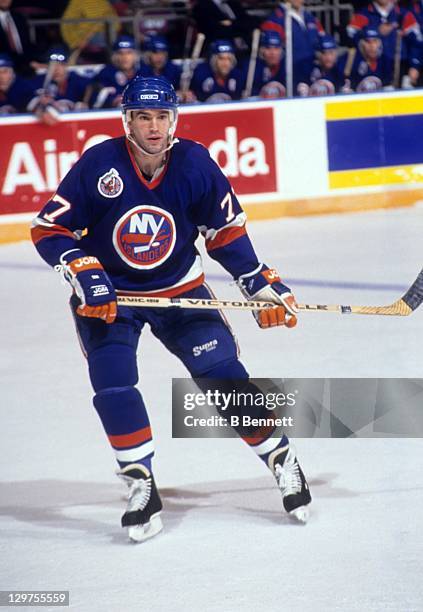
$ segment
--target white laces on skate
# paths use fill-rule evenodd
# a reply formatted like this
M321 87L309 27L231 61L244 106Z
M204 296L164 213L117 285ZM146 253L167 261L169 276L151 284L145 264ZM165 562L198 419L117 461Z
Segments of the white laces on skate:
M278 485L281 490L283 496L300 493L302 488L302 484L299 470L299 466L296 460L295 453L291 447L289 449L283 465L276 464L275 469L274 470Z
M128 503L127 512L142 510L147 506L151 496L152 483L151 478L143 479L144 478L136 479L123 474L119 474L120 478L125 481L129 488L128 495Z

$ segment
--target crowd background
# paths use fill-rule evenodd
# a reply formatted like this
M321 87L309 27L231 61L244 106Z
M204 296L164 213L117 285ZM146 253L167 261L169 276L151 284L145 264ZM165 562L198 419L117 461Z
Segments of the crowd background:
M162 75L169 79L177 90L181 103L216 102L254 97L267 98L300 97L414 88L423 86L423 0L357 2L345 3L340 0L291 0L291 4L262 0L64 0L32 0L0 0L0 114L31 112L46 124L55 124L61 112L72 110L110 108L119 106L121 93L128 81L138 74L145 76Z

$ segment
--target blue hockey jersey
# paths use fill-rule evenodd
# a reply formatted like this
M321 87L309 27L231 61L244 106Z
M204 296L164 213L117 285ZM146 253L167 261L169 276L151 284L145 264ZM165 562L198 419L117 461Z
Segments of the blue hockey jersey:
M138 76L147 77L163 77L167 79L173 86L177 91L180 87L180 82L182 70L179 66L175 64L171 61L167 61L160 73L155 72L149 64L142 62L140 64L139 70L137 74Z
M232 69L225 79L220 79L212 70L211 66L206 62L200 64L195 68L191 84L191 88L199 101L207 101L212 98L210 101L219 100L237 100L241 98L242 90L242 83L243 79L241 71L236 68Z
M252 92L252 96L258 96L262 90L263 86L272 81L276 81L286 86L286 77L284 60L276 67L270 68L263 59L257 58L253 81ZM247 80L249 64L249 61L245 61L242 68L244 87Z
M300 81L307 83L309 79L315 57L315 53L318 49L320 36L325 34L324 30L320 22L313 14L308 11L302 9L299 11L292 11L292 42L293 62L294 90ZM286 38L285 29L286 10L282 2L270 15L260 28L264 31L274 31L278 33L284 43Z
M120 96L126 86L136 75L136 68L132 73L128 74L119 69L112 64L108 64L92 79L91 84L94 90L90 100L90 106L97 108L110 108L115 106L120 103Z
M86 89L91 80L86 77L81 76L73 72L68 72L66 80L59 84L54 81L51 81L46 88L46 93L61 104L59 106L62 111L72 110L77 102L83 101ZM32 83L35 97L44 87L44 75L39 75L33 79Z
M368 92L377 91L392 84L393 76L393 63L384 53L374 61L367 61L358 50L351 69L350 80L352 89L359 92ZM344 62L347 60L344 56Z
M62 181L56 193L47 203L33 223L32 238L40 255L52 266L58 265L62 254L74 248L82 249L86 254L96 256L103 265L117 289L143 292L148 294L173 296L200 285L204 279L200 257L194 244L200 232L204 235L209 254L226 268L234 278L258 268L258 261L245 229L246 217L227 179L202 145L185 139L176 142L169 153L167 162L159 175L148 182L139 169L127 140L122 137L108 140L87 150Z
M29 82L25 79L20 77L15 77L7 91L0 91L0 114L18 113L27 112L27 106L33 96L33 89Z

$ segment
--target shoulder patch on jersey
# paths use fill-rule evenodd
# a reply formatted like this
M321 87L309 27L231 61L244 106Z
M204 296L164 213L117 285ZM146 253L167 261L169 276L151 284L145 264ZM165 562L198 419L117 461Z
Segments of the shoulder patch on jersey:
M118 196L122 193L124 186L123 180L121 178L118 172L115 168L111 168L111 169L100 177L98 181L97 186L99 193L103 196L109 198L114 198Z
M173 251L176 240L176 228L174 219L171 213L155 206L147 205L138 205L125 213L116 223L113 233L113 244L118 254L124 262L133 268L140 270L148 270L163 264L170 256Z

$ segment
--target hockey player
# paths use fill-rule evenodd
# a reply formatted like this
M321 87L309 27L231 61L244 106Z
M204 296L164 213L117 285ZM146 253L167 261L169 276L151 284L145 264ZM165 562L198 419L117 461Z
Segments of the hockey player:
M68 61L69 55L66 49L58 47L50 49L48 56L47 74L38 76L34 79L33 84L35 94L28 107L40 120L49 125L57 123L60 112L85 109L89 107L84 101L85 92L91 80L68 70Z
M134 38L130 36L124 35L117 38L113 45L112 62L104 67L93 79L91 86L93 90L91 97L90 105L94 108L114 108L119 107L123 90L126 86L135 76L139 67L139 52Z
M242 90L242 76L241 71L236 68L237 62L235 54L235 49L230 41L222 40L216 40L211 44L210 51L210 58L209 62L201 63L195 68L191 84L191 88L196 98L202 102L215 102L240 99Z
M319 38L325 34L325 32L319 20L311 13L303 8L304 0L292 0L291 4L292 30L293 75L293 81L294 91L303 95L297 86L306 84L309 80L315 57L315 53L319 47ZM266 21L261 26L263 31L273 31L279 34L284 44L286 41L285 25L286 19L286 8L284 3L280 3L280 5L274 10Z
M20 77L16 76L12 59L8 54L0 54L0 115L11 114L15 113L26 112L28 104L33 96L33 90L28 81Z
M286 93L286 87L285 68L283 58L282 40L277 32L269 31L265 31L260 35L259 56L257 59L252 88L252 96L260 96L266 98L276 98L285 97ZM248 73L249 62L247 60L243 67L243 72L244 82L246 82Z
M362 37L358 44L359 50L356 55L353 63L349 79L350 85L346 84L343 88L343 93L348 93L348 86L352 90L360 93L380 91L385 87L391 87L393 79L393 65L391 60L385 55L381 38L377 30L370 27L365 27L362 31Z
M148 77L164 77L171 83L176 90L180 88L181 68L169 60L169 47L166 39L162 36L155 35L149 38L146 47L147 50L144 59L141 63L138 73L139 76Z
M409 79L412 84L416 84L421 66L420 47L422 39L422 33L418 23L413 13L398 5L394 0L375 0L354 14L347 28L347 33L353 43L357 46L362 37L363 28L368 27L377 31L381 39L386 57L393 65L395 61L395 53L397 45L397 30L402 36L401 47L402 71Z
M88 362L90 378L95 392L94 403L120 467L120 474L129 485L129 503L121 521L132 541L143 541L162 530L160 514L162 506L152 473L153 442L149 419L142 397L136 386L138 379L136 352L141 330L147 324L164 346L181 360L192 375L206 380L224 378L249 387L248 374L238 358L237 345L229 327L219 311L117 307L116 294L128 291L150 296L184 296L194 298L210 298L212 294L204 281L201 260L194 243L201 229L208 253L232 274L245 298L274 302L275 307L254 313L260 327L295 326L297 312L295 298L276 272L258 260L245 228L246 218L228 181L202 144L174 137L177 119L177 101L174 89L164 78L135 78L123 92L122 108L125 136L108 140L87 150L70 171L33 223L32 237L38 251L45 261L63 272L73 289L71 304L80 341ZM246 440L274 474L282 493L284 509L298 520L305 521L311 497L293 448L286 437L271 437L273 431L266 431L260 437ZM197 354L192 348L211 341L215 349Z
M338 47L332 36L328 35L324 35L320 39L319 51L317 53L317 58L310 77L311 87L310 85L309 96L332 95L340 91L344 84L345 80L342 68L343 62L338 57Z

